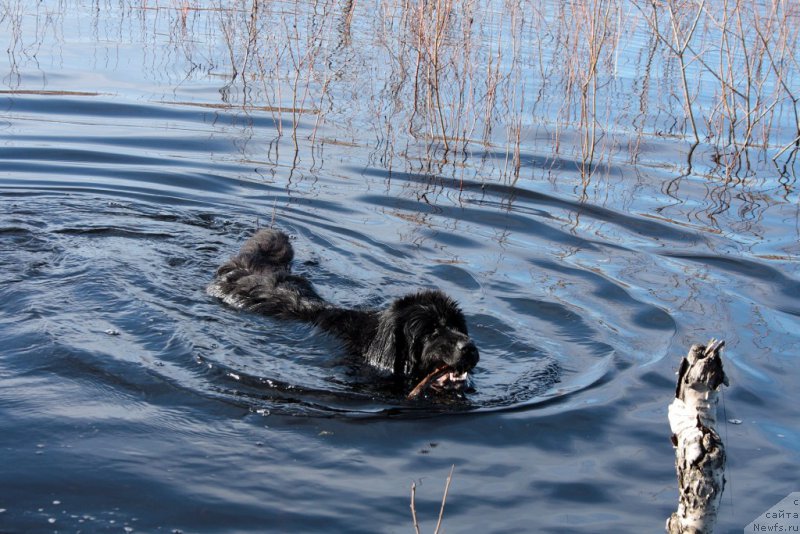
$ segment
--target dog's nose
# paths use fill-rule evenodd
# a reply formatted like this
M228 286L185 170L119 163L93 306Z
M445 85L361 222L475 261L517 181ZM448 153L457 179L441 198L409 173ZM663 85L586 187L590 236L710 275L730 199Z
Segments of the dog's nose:
M462 368L466 370L472 369L479 362L479 353L477 348L471 340L462 340L457 343L456 347L459 355L459 363Z

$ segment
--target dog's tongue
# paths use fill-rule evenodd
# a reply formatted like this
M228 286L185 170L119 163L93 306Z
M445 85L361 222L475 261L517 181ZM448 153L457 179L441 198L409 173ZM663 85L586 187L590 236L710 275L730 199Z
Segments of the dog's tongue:
M410 400L415 399L424 391L427 386L434 382L438 382L444 384L447 380L449 375L454 372L453 368L448 365L443 365L435 369L419 382L411 391L406 399Z

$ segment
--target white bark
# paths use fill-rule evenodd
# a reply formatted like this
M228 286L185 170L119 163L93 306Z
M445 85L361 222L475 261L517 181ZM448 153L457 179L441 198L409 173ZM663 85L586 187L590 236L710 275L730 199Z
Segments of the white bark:
M709 534L713 531L725 481L724 475L725 453L723 444L715 429L718 389L721 384L729 385L722 367L721 352L724 342L712 339L707 346L693 345L688 354L683 360L679 371L675 399L669 407L669 418L673 444L676 448L676 467L679 489L679 501L678 508L667 521L666 529L669 534Z

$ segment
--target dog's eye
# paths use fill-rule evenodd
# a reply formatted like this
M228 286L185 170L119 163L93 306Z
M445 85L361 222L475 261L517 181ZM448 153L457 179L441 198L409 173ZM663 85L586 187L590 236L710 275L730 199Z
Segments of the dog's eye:
M436 328L430 333L430 337L442 340L449 338L450 330L445 327L440 326Z
M422 334L420 337L425 340L426 344L428 342L433 338L436 338L440 333L438 329L426 329Z

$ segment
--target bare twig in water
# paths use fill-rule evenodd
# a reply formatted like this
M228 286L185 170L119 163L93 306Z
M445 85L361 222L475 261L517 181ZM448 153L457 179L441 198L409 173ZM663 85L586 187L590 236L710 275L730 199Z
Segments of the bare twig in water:
M440 510L434 534L439 534L441 529L446 501L451 483L455 465L453 464L448 475L441 503ZM415 507L416 487L416 483L412 481L411 490L411 499L410 506L413 524L416 534L420 534L420 530Z
M323 131L344 131L363 146L374 128L388 168L399 163L413 167L417 157L437 172L466 175L475 169L468 158L483 153L477 177L510 177L513 184L523 170L552 178L566 148L579 166L584 185L615 155L616 145L632 132L636 135L632 159L636 159L643 138L679 136L713 151L717 167L708 174L738 175L751 149L774 152L773 158L797 158L800 134L800 26L796 23L800 8L797 0L758 2L694 0L591 0L587 2L505 2L502 9L485 9L494 4L475 0L382 0L367 5L354 0L275 2L244 0L202 2L129 0L121 3L141 17L143 37L148 42L167 32L170 46L183 52L187 81L199 76L224 77L220 101L170 102L251 115L271 114L278 141L290 127L297 162L304 153L297 140L304 131L313 148ZM0 2L0 22L10 35L10 93L92 97L90 92L35 91L20 88L18 61L46 45L41 31L30 44L21 43L26 2ZM540 166L524 156L546 139L553 151ZM93 17L115 17L111 2L101 2ZM52 15L36 8L37 26L46 27ZM628 77L618 71L620 57L634 69ZM634 97L640 101L638 116L628 125ZM637 60L637 48L646 46L641 61ZM458 152L465 154L463 162L454 161Z
M688 65L686 57L687 49L691 50L690 45L703 12L705 0L701 0L692 22L688 25L688 29L683 29L686 25L682 23L687 21L681 19L680 10L676 8L674 0L666 2L669 14L669 19L672 35L672 40L661 31L658 24L658 15L660 6L655 0L651 0L652 12L652 17L645 17L656 37L664 43L678 60L681 79L681 87L683 92L685 109L692 131L695 142L699 143L700 139L695 120L693 108L693 100L690 95L687 77L687 71ZM636 8L642 10L637 4Z
M443 518L444 510L449 489L451 482L454 469L455 465L453 464L448 475L442 500L438 519L435 531L435 534L438 534L440 530Z
M416 513L415 506L416 483L412 481L411 490L411 499L410 506L411 510L414 529L416 534L420 534L420 531Z

